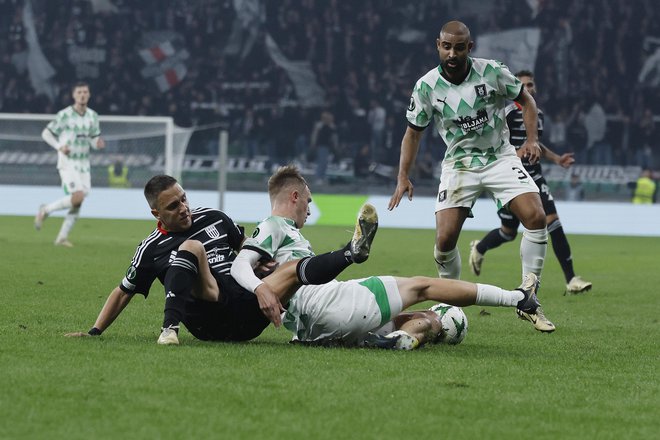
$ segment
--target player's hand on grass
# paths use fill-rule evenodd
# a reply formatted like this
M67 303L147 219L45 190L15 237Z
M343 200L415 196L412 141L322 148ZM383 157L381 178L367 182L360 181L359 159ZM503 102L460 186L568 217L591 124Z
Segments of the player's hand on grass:
M277 296L275 295L267 284L263 283L255 289L255 293L258 299L260 309L269 320L274 324L276 328L282 324L281 313L285 311Z
M411 201L413 197L414 187L410 179L406 178L400 178L397 182L397 186L393 195L392 196L388 205L388 210L392 210L397 207L398 207L401 200L406 192L408 193L408 199Z
M72 333L67 333L63 336L68 337L91 337L92 335L88 334L90 333L82 332L70 332Z

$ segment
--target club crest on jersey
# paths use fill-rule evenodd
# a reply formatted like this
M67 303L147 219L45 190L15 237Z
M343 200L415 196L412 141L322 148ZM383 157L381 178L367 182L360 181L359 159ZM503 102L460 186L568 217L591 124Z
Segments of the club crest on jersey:
M486 125L488 121L488 115L486 109L482 109L477 111L476 117L468 116L462 116L452 121L458 126L465 132L474 131L479 129Z
M220 234L215 225L211 225L205 228L205 231L210 238L215 239L219 238L220 236Z
M411 96L410 101L408 108L408 111L414 111L416 107L415 102L413 96L412 98Z
M473 87L475 88L475 92L478 98L479 97L484 97L487 95L486 86L485 84L480 84Z

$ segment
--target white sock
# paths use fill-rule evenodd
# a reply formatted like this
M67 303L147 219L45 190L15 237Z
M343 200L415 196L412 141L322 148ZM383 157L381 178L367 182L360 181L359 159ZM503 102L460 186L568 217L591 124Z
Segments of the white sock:
M451 279L460 279L461 271L461 257L457 247L447 252L440 252L435 245L434 250L434 256L438 272L440 278Z
M546 228L542 229L534 230L527 230L523 232L520 248L520 252L522 263L522 277L531 272L537 275L540 280L542 270L544 265L544 261L547 249L548 234Z
M71 197L72 196L68 195L51 203L46 205L45 208L46 213L49 214L55 211L66 209L71 209L72 207Z
M491 285L477 283L477 294L475 304L477 305L492 306L503 306L508 307L517 306L518 302L524 298L524 294L520 291L516 290L510 291Z
M58 235L56 241L66 240L78 217L80 208L71 208L65 217Z

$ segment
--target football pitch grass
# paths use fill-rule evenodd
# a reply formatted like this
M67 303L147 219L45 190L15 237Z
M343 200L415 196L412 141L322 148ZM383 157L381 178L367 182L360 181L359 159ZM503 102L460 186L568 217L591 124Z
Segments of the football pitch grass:
M253 342L236 344L200 342L182 329L178 347L156 345L164 300L160 284L156 282L147 301L138 295L103 336L95 338L65 338L63 333L90 329L109 292L120 282L137 245L154 227L154 222L80 219L70 239L77 245L72 250L51 245L62 219L48 219L41 232L34 232L30 217L0 217L0 238L2 278L0 314L0 439L203 438L260 439L508 438L561 439L656 438L660 430L659 349L660 238L570 236L577 273L594 283L593 291L581 296L563 296L564 278L550 247L539 295L547 315L558 327L551 335L536 332L529 323L517 319L512 309L465 307L470 324L466 339L459 346L429 346L413 352L299 347L287 344L289 332L271 327ZM342 279L380 274L435 276L432 254L434 231L380 229L369 262L346 269ZM487 254L479 281L513 288L520 283L519 239ZM310 226L303 231L318 253L334 249L351 239L350 228ZM459 242L463 260L463 279L476 282L467 265L469 241L483 234L465 231Z

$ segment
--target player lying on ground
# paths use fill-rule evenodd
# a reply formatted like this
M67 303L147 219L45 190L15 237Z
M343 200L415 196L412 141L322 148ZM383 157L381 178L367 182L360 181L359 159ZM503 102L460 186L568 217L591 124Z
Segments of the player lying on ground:
M178 344L177 334L179 321L183 322L193 335L200 339L234 341L247 340L258 336L269 323L270 317L277 326L281 323L280 313L263 305L260 297L238 286L228 273L235 254L245 239L243 231L224 212L206 208L190 210L185 192L173 177L160 175L154 177L146 184L144 192L152 213L158 220L157 228L139 245L123 280L110 294L93 327L88 333L71 333L67 336L99 335L110 326L137 293L148 296L153 281L157 278L163 283L166 293L164 325L159 344ZM264 279L264 284L285 302L300 284L299 278L309 282L321 283L331 279L352 263L355 253L360 261L365 261L368 255L354 243L350 243L341 250L306 259L304 265L294 262L282 266Z
M413 277L409 278L385 276L339 282L334 280L323 285L304 285L291 297L283 320L284 326L294 333L294 339L311 342L333 341L348 345L359 344L369 332L384 325L410 306L429 300L460 306L477 305L514 307L533 313L539 306L536 297L537 278L532 273L518 290L505 290L498 287L455 280L424 277ZM268 294L268 284L257 278L252 269L263 259L274 260L282 265L296 258L314 255L310 244L300 232L309 214L308 206L312 199L310 190L305 180L294 166L281 167L269 180L268 187L271 204L271 216L258 225L252 237L247 239L232 266L231 273L238 283L250 291L260 291L274 303L272 309L280 307L276 293ZM377 211L372 205L366 204L360 209L353 239L368 249L377 229Z

